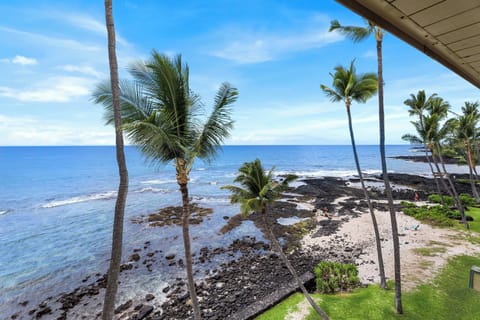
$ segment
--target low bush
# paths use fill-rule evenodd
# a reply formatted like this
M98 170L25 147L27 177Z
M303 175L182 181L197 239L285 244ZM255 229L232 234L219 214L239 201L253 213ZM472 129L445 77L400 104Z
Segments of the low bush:
M405 214L413 217L418 220L424 221L434 225L445 226L453 226L454 222L451 220L454 216L459 215L457 211L452 210L446 206L434 205L436 206L429 206L425 205L420 207L408 205L406 206L402 204L402 209Z
M475 199L471 196L469 194L463 193L459 195L459 198L462 204L467 207L475 205ZM428 201L433 202L431 203L436 203L440 204L441 200L440 195L436 194L432 194L428 196ZM455 203L454 199L450 196L443 196L444 204L445 205L450 207L455 205Z
M459 198L461 202L463 205L468 207L476 205L475 204L475 199L471 196L469 194L463 193L459 195Z
M351 264L345 264L336 262L322 261L315 268L316 284L317 292L322 293L334 293L340 291L346 291L359 286L360 282L358 275L358 271L355 265Z
M433 203L437 203L440 204L441 202L441 198L439 194L432 194L428 196L428 201ZM454 206L455 204L454 199L450 196L443 196L444 205L449 206Z

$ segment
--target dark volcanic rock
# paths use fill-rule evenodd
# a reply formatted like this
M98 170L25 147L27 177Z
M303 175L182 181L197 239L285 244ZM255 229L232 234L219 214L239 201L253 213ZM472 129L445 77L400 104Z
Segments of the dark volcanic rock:
M170 206L165 208L160 209L159 212L151 214L146 217L139 217L131 219L131 223L148 223L150 227L161 227L175 224L176 225L181 225L182 221L183 209L181 206ZM213 209L200 207L198 204L192 203L190 209L191 214L189 220L189 224L198 224L202 222L204 217L213 213Z

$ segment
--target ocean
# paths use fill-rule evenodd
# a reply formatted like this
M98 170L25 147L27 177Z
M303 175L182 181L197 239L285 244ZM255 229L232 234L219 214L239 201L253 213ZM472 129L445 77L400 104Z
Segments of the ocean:
M118 180L114 146L97 147L75 146L71 147L0 147L0 293L0 315L13 314L21 300L36 301L70 291L82 284L81 280L97 273L106 273L110 253L112 220ZM222 185L231 184L240 165L259 157L266 168L275 167L275 174L293 173L302 177L347 176L356 174L350 145L340 146L225 146L216 159L209 163L197 161L192 169L189 189L193 202L214 209L214 213L201 224L191 227L193 251L214 244L218 246L230 244L233 239L251 235L262 240L262 235L251 222L246 221L226 235L217 233L225 223L223 217L238 214L238 208L229 204L228 192L220 189ZM124 254L126 259L134 248L142 247L146 241L151 241L153 247L161 248L163 252L182 253L181 228L177 226L150 228L143 224L133 224L129 220L153 213L166 206L177 206L181 204L181 196L176 183L173 164L148 163L135 147L130 146L125 148L129 175L129 190L125 215ZM121 281L119 301L153 292L161 295L161 291L172 277L184 277L184 271L164 268L147 273L138 272L135 278ZM373 174L380 173L379 146L358 146L358 150L363 172ZM389 172L429 175L427 164L388 159ZM387 145L387 156L412 154L411 146L406 145ZM465 172L464 167L448 166L452 172Z

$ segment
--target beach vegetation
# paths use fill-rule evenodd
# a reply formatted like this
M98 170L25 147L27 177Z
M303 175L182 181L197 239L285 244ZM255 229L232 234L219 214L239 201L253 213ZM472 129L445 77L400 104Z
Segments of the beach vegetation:
M376 41L377 65L378 106L379 124L379 144L382 172L382 176L384 183L385 193L387 198L391 224L391 228L394 253L394 271L395 293L394 303L397 314L403 314L401 283L401 273L400 246L397 221L393 200L393 196L388 174L386 159L385 144L385 122L384 99L383 59L382 47L383 45L383 38L385 33L383 29L370 20L366 20L365 26L347 26L341 25L339 21L335 20L331 22L330 31L337 31L344 35L356 43L364 40L373 35Z
M377 76L373 73L357 74L354 65L354 61L352 61L348 69L341 66L335 67L335 73L331 75L333 79L332 88L323 85L319 85L326 95L330 98L332 102L337 102L344 101L347 114L349 131L354 159L361 186L365 198L367 202L373 226L376 244L377 257L378 261L380 282L381 287L386 288L387 284L385 275L380 236L378 225L369 193L365 185L357 151L351 115L351 105L353 101L360 103L364 103L377 92L378 84ZM332 24L331 30L335 29L338 23L334 21Z
M324 294L318 294L312 295L330 315L334 319L343 319L360 320L367 319L376 320L395 319L410 320L427 319L446 320L453 319L472 320L477 319L480 313L479 292L468 288L469 272L472 265L480 265L480 257L462 255L452 258L436 277L425 284L420 285L413 289L404 293L403 298L406 307L403 315L399 316L391 306L391 301L394 296L393 290L382 290L379 286L375 285L355 289L349 293L332 295ZM302 302L298 301L299 294L295 294L282 302L283 311L293 309ZM277 312L276 306L257 318L258 320L273 319L264 316ZM302 319L315 320L320 318L310 310L310 314ZM285 319L288 312L284 312L274 319Z
M441 204L448 206L454 206L454 201L452 197L448 196L445 195L441 196L438 194L430 194L427 199L428 199L429 202Z
M445 247L439 246L430 246L432 247L414 248L413 250L415 253L419 255L428 257L437 256L438 254L445 253L447 249Z
M433 225L440 226L448 226L450 227L456 225L452 219L453 216L455 216L455 211L446 206L439 205L429 206L428 205L420 206L407 202L402 202L402 209L405 214L411 216L416 219Z
M281 197L281 193L287 189L289 183L297 179L297 176L291 175L287 175L279 182L274 180L273 167L268 172L263 168L260 159L249 162L245 162L240 168L234 182L240 185L228 185L221 187L231 192L230 200L232 204L240 204L240 208L242 215L247 216L251 214L261 214L263 225L266 231L266 236L269 240L272 248L276 251L287 268L292 275L296 283L309 303L314 309L318 316L325 320L329 319L328 315L314 302L294 268L286 256L279 241L273 232L269 218L269 210L273 203Z
M455 119L446 119L451 108L450 104L442 98L433 93L425 102L424 107L421 111L416 110L411 107L410 116L418 116L418 121L411 121L418 133L418 137L411 134L403 135L403 139L411 142L415 141L414 136L431 150L431 157L435 166L436 170L433 175L437 177L447 192L455 201L455 205L459 211L461 217L461 221L468 230L468 223L465 216L465 209L461 202L455 185L446 168L443 154L442 143L450 138L456 125ZM424 91L420 91L416 96L425 95ZM403 102L407 105L411 105L410 99ZM415 97L412 93L411 98Z
M447 206L454 206L455 202L453 198L449 196L442 196L442 197L438 194L432 194L428 196L428 201L435 203L442 203L441 198L443 198L443 203ZM465 193L460 193L459 198L464 207L470 207L475 205L476 203L474 198L470 195Z
M347 264L331 261L321 261L314 269L317 293L329 293L331 294L339 292L348 291L359 286L360 282L358 275L358 268L353 264Z
M102 311L102 320L113 320L115 305L115 300L118 289L119 277L123 246L123 234L124 214L126 201L128 190L128 174L125 157L122 125L120 95L118 72L118 66L116 52L115 30L113 16L111 0L105 0L104 4L105 10L106 24L108 43L108 54L109 60L110 80L113 120L115 131L115 143L116 157L119 174L119 183L114 212L112 237L111 256L107 277L107 282Z
M452 120L453 124L453 140L463 148L459 148L460 152L459 153L468 165L469 169L469 180L474 198L476 203L480 203L480 199L475 182L478 178L478 174L476 168L476 161L474 151L476 151L477 157L479 153L477 141L477 128L480 117L480 113L478 109L479 104L467 101L462 108L462 114L459 114Z
M238 90L226 82L221 84L214 98L212 111L205 119L201 117L203 106L198 95L191 90L189 84L189 69L187 64L182 61L181 55L170 57L154 50L149 61L137 61L131 64L129 70L132 80L124 80L120 82L120 91L122 126L130 141L139 148L143 155L154 163L173 163L176 169L176 179L182 195L182 231L185 253L185 264L187 272L187 282L195 319L201 319L201 313L195 287L189 229L190 203L188 184L190 172L196 158L211 160L215 157L224 139L228 137L233 127L232 106L238 97ZM102 103L105 108L105 118L109 124L113 122L112 101L112 92L109 83L100 83L93 94L96 103Z

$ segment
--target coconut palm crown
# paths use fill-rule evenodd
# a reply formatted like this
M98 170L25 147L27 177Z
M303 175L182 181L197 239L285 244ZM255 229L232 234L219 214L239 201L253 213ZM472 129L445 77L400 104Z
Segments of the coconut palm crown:
M189 173L196 158L211 160L216 154L220 145L233 128L232 105L236 100L238 95L237 89L226 83L222 84L216 94L212 111L205 122L201 122L202 106L199 96L189 88L189 67L183 63L180 54L172 58L154 51L149 61L137 61L128 68L133 80L124 80L120 82L120 90L122 126L130 141L139 147L144 156L153 162L158 161L164 163L173 161L176 168L176 176L182 196L183 207L182 226L188 283L195 319L202 319L193 277L189 230L190 208L188 190ZM105 118L108 124L114 122L111 90L108 82L98 85L93 94L95 102L103 104L105 108Z
M333 102L344 101L347 109L349 109L352 101L364 103L377 92L377 77L375 73L371 73L357 74L354 64L355 60L353 60L348 69L347 69L342 66L336 66L334 74L330 74L333 79L332 88L322 85L320 87L330 99Z
M232 204L239 203L241 212L245 217L254 212L263 213L267 205L271 204L276 200L280 198L282 192L288 188L288 184L298 177L294 175L289 175L280 182L275 182L273 174L274 168L271 168L267 173L264 169L259 159L253 161L244 163L240 168L234 182L240 184L244 188L234 185L223 186L222 189L228 189L232 194L230 198Z

